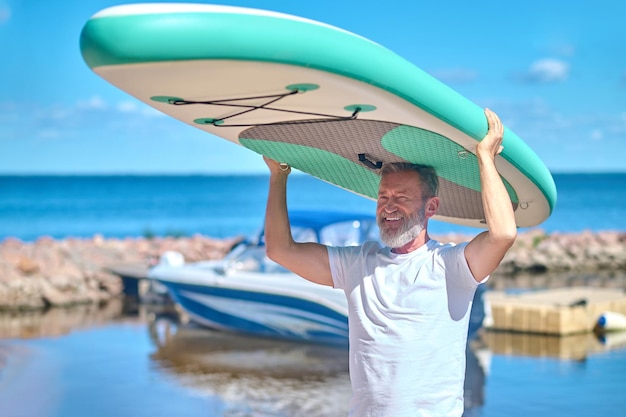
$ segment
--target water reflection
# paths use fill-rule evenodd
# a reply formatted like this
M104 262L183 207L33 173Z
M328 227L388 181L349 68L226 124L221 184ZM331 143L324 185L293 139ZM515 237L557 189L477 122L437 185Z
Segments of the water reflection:
M0 339L31 339L62 336L79 329L104 325L123 314L125 306L123 299L113 299L101 305L79 305L68 308L53 308L45 310L21 311L6 311L0 312Z
M487 373L489 369L490 359L490 353L481 345L475 345L471 340L466 349L466 367L464 387L464 412L463 417L478 416L479 412L485 401L485 396L484 392Z
M610 333L599 335L592 333L579 334L567 336L560 336L498 332L486 332L481 335L481 340L492 354L544 358L552 358L564 360L585 360L589 355L601 353L614 349L626 347L626 332Z
M145 391L143 383L147 375L159 377L157 382L182 388L196 398L219 398L219 415L229 416L322 417L346 416L350 394L347 351L337 348L237 336L182 324L177 313L157 307L140 306L137 310L129 310L119 301L101 307L91 306L26 313L0 313L0 338L17 339L53 338L46 342L0 343L0 394L9 395L8 387L15 386L18 374L30 368L32 379L21 377L21 381L40 386L40 381L48 381L40 394L44 393L64 406L75 403L75 396L55 390L62 375L65 384L74 383L73 389L82 392L85 382L94 380L93 375L103 375L101 357L116 358L104 366L110 381L124 380L129 389L129 396L160 404L160 398L154 398L154 389ZM602 355L611 349L626 348L626 333L610 333L600 337L590 334L562 337L490 332L481 329L468 345L465 387L465 417L485 415L502 415L501 395L513 395L505 388L521 383L526 391L538 383L533 379L526 380L514 366L528 367L534 361L500 361L496 356L511 356L529 358L548 358L561 362L582 361L593 355ZM619 389L623 376L619 356L603 355L603 361L609 364L609 370L599 371L597 362L589 361L599 379L593 382L595 388L612 392ZM54 357L67 349L68 358L55 364L58 368L49 369L50 356L45 353L53 346ZM142 364L147 357L150 363L149 370L136 365L134 374L128 375L129 364ZM547 384L564 383L563 377L551 379L552 375L546 372ZM88 346L90 354L76 357L74 353ZM85 328L96 328L96 332L73 332ZM102 345L98 354L94 352L96 340ZM488 379L494 380L488 392L485 387ZM124 403L126 395L110 401ZM37 361L37 366L21 366L33 361ZM5 404L0 406L0 414L7 410ZM42 411L38 416L54 415ZM66 339L71 339L71 343L62 343ZM124 321L122 327L114 324ZM186 404L189 399L179 399Z
M148 326L151 338L156 348L151 358L157 366L169 375L173 375L183 385L203 395L218 396L226 403L226 416L274 416L297 417L302 416L325 417L347 415L350 392L347 350L336 348L240 336L177 323L174 317L152 315ZM591 334L561 337L490 332L482 330L468 344L466 352L465 405L464 417L479 416L485 401L485 386L492 355L501 355L535 357L548 357L561 360L584 360L587 356L626 346L626 333L607 334L601 337Z
M226 408L224 416L287 416L291 417L308 416L315 417L347 415L350 390L347 350L338 348L239 336L186 325L178 326L169 319L157 316L149 325L150 335L157 349L151 356L152 360L167 373L175 376L181 384L203 395L215 395L221 398Z
M227 416L264 415L297 417L302 416L325 417L347 415L351 392L348 369L348 352L344 349L322 346L239 336L186 325L180 325L170 317L155 315L149 324L150 335L157 349L150 358L167 373L173 375L184 385L204 395L217 395L227 404ZM485 372L484 368L484 345L474 349L468 346L465 391L465 404L466 412L482 405L484 401Z

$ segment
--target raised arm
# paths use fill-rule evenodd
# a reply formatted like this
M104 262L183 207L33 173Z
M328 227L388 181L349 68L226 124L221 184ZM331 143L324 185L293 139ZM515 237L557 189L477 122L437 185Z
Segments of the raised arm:
M269 258L307 280L320 284L331 286L333 285L326 246L316 243L299 243L294 241L291 232L287 209L286 196L287 179L291 168L283 166L271 159L263 157L270 170L270 180L265 222L265 231L266 253Z
M503 150L501 146L504 130L503 126L497 115L489 109L485 109L485 113L488 123L488 133L477 146L476 153L479 167L481 186L481 196L488 230L475 237L465 248L465 256L471 271L477 281L481 281L496 269L509 249L513 244L517 235L517 231L513 209L509 196L495 165L495 156Z

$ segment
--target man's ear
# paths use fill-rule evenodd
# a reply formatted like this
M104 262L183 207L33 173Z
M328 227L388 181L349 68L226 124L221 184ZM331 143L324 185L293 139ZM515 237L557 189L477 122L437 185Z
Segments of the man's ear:
M432 197L430 198L429 198L426 204L425 210L425 214L426 218L430 218L435 215L438 209L440 201L438 197Z

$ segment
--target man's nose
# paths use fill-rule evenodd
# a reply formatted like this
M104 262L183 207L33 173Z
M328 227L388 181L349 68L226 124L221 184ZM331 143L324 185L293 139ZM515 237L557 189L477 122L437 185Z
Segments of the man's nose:
M397 207L396 203L392 200L390 200L386 202L383 208L385 212L390 213L395 212Z

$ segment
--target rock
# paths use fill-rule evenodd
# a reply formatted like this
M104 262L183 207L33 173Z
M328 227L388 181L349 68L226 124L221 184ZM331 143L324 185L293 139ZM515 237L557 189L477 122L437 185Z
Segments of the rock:
M39 266L37 262L33 260L28 257L23 256L19 258L16 266L17 270L24 275L31 275L39 271Z
M75 299L70 292L63 292L46 280L41 280L42 292L42 298L47 305L54 306L69 306L75 303Z
M42 296L42 285L40 280L36 280L29 277L22 277L16 274L3 283L0 283L0 309L19 309L23 310L40 309L47 306Z
M125 263L146 264L154 263L164 251L173 250L183 253L186 259L191 262L205 259L218 259L224 256L240 238L217 240L198 235L190 238L167 238L145 239L140 238L112 239L105 239L99 234L90 239L80 239L72 238L57 240L44 236L33 242L23 242L18 239L10 238L0 242L0 310L21 309L39 309L48 306L64 306L81 304L98 303L118 297L124 290L120 278L106 271L106 267Z
M152 265L165 251L176 251L182 253L187 262L222 258L235 245L242 241L241 237L219 240L199 235L183 238L140 238L106 239L99 234L89 239L72 238L57 240L44 236L33 242L23 242L18 239L10 238L0 242L0 309L39 309L48 306L98 303L119 297L123 289L120 278L107 272L107 267L123 264L137 264ZM519 234L514 245L506 255L496 274L508 275L530 274L528 279L540 280L542 274L559 272L596 273L600 271L626 271L626 232L612 231L593 233L588 231L578 234L553 233L549 235L539 228ZM464 242L473 237L451 234L436 238L442 241Z

